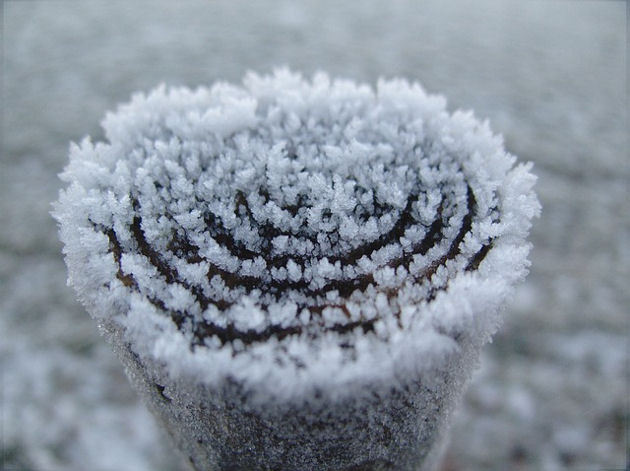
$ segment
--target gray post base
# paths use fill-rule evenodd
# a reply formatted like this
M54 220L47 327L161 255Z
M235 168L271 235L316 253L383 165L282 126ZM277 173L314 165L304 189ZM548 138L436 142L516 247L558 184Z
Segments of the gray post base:
M431 387L424 386L419 380L387 387L363 388L358 394L338 401L328 402L314 395L303 403L260 403L253 401L237 383L227 381L219 388L212 389L201 384L184 384L181 380L174 384L159 365L143 365L135 353L121 341L119 329L110 325L105 331L125 366L128 377L149 408L165 427L178 449L185 454L195 471L312 470L366 471L387 470L429 470L436 466L441 456L448 419L461 394L465 382L469 375L462 366L462 351L451 358L445 374L431 382Z

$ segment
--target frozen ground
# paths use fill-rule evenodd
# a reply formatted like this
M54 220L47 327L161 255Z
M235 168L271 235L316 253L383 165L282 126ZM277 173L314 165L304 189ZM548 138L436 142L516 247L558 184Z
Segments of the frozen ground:
M625 77L626 7L623 1L367 2L201 2L114 2L37 1L4 3L3 135L0 175L0 403L2 410L1 461L6 469L25 471L82 470L110 471L179 470L181 465L150 417L132 393L118 363L65 283L65 271L54 224L48 213L60 185L56 175L66 163L68 142L88 134L100 138L99 122L104 113L138 89L149 89L159 82L192 86L218 79L239 80L247 68L265 72L282 63L309 74L320 68L333 74L374 82L378 76L402 76L421 81L429 91L445 93L451 108L472 108L505 135L507 147L522 159L534 161L543 213L533 229L532 273L507 312L505 325L483 356L482 365L457 416L443 471L499 469L622 469L626 463L630 369L628 346L630 296L625 286L630 274L630 215L627 202L630 167L627 155Z

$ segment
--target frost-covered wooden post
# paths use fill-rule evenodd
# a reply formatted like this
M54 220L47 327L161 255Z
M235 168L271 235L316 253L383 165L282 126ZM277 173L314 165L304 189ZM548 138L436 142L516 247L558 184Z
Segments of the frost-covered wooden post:
M195 90L158 88L147 96L139 94L104 120L107 142L92 144L88 138L71 149L70 162L61 178L68 183L55 208L71 284L123 362L132 383L196 470L430 470L438 462L448 420L478 359L479 349L498 328L500 307L516 283L526 276L530 220L540 211L528 165L517 165L498 137L469 113L448 114L442 97L427 95L419 85L400 81L380 81L376 90L348 81L333 81L322 73L307 81L283 69L270 76L247 75L243 87L221 84Z

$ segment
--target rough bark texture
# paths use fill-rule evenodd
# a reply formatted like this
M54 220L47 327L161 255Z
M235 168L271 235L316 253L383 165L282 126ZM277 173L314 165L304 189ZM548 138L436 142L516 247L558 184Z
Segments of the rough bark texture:
M190 381L188 385L180 379L175 384L158 364L145 364L121 339L121 331L116 325L101 326L123 362L130 381L151 411L165 427L175 445L185 456L195 471L220 471L255 470L284 471L312 469L325 471L432 470L439 463L445 443L445 433L452 410L460 399L464 384L469 377L461 363L465 356L478 349L466 341L461 350L449 359L440 378L431 378L429 387L420 379L412 379L390 386L376 385L358 388L356 395L348 395L338 400L328 400L320 394L287 403L255 400L236 383L227 380L221 387L213 388ZM457 391L450 395L442 394L446 391Z

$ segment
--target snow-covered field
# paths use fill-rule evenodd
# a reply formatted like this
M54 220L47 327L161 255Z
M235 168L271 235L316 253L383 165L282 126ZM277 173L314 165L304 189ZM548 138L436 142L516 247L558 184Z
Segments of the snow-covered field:
M120 366L65 282L66 272L49 206L61 185L57 175L66 163L68 143L89 134L101 139L100 118L134 91L148 89L161 82L194 86L220 79L238 81L247 69L265 72L284 64L308 74L318 70L373 83L380 76L401 76L422 82L428 91L445 93L451 108L471 108L505 136L507 148L524 160L534 160L543 215L534 225L531 274L507 310L505 325L485 351L479 371L455 420L443 471L499 469L623 469L626 464L630 373L629 338L630 213L627 208L630 161L627 156L626 65L626 4L621 1L429 1L360 2L137 1L115 2L37 1L4 3L2 86L3 136L0 173L0 404L2 410L0 460L6 470L41 471L66 470L127 471L184 469L177 456L129 387Z

